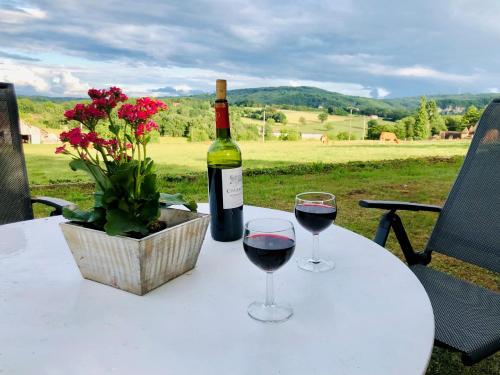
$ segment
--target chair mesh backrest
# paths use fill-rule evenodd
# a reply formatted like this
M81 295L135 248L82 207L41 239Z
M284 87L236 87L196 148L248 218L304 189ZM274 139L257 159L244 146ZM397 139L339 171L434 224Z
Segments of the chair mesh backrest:
M15 93L13 85L0 82L0 224L4 224L33 218L33 213L30 199L30 195L22 144L18 112Z
M500 99L495 99L486 109L479 122L468 152L458 176L452 188L427 245L427 251L436 251L500 273Z

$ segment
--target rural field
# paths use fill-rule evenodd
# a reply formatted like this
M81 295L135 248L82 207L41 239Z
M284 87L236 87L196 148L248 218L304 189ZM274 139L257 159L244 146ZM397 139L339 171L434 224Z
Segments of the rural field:
M468 146L468 141L449 141L405 142L399 144L384 144L377 141L353 142L339 141L324 145L317 141L267 141L263 142L239 142L243 155L245 172L244 181L245 203L289 211L293 209L294 196L299 192L310 190L328 191L337 194L339 209L338 224L370 238L375 231L381 211L361 209L357 201L364 198L412 201L439 204L443 203L458 171ZM205 174L207 143L188 142L183 138L163 138L157 143L151 144L148 153L157 161L161 190L165 192L180 192L200 202L207 201L206 178ZM54 154L55 145L24 145L32 195L45 195L64 198L86 208L91 207L93 186L85 175L71 171L67 165L68 157ZM459 355L439 348L435 348L427 374L444 375L466 374L473 375L494 375L500 372L500 353L472 367L465 367L461 364ZM432 265L442 270L492 289L500 290L500 279L497 275L436 253ZM401 213L417 250L424 246L436 218L433 213ZM387 245L393 253L403 258L392 235ZM36 216L47 215L49 211L45 208L37 206L35 210Z
M446 157L466 154L469 141L427 141L403 142L399 144L389 143L384 144L378 141L360 141L356 142L340 141L330 142L327 146L312 140L310 141L267 141L263 143L258 141L243 141L238 143L242 150L245 169L255 169L281 167L306 163L344 163L352 161L367 161L424 157ZM206 165L206 153L210 142L189 142L184 138L162 138L159 143L153 143L148 146L148 154L156 161L160 175L192 174L205 171ZM67 182L88 181L87 176L82 172L72 172L67 165L68 157L54 154L55 145L36 145L24 144L30 183L34 185Z

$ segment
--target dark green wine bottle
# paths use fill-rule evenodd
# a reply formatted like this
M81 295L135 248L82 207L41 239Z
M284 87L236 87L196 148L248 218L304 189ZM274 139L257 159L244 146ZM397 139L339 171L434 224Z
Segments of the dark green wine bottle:
M241 239L243 232L243 199L242 166L241 152L237 144L231 139L228 106L226 98L226 80L217 80L216 85L215 117L216 121L216 140L209 146L207 157L209 201L211 220L211 234L214 240L226 242Z

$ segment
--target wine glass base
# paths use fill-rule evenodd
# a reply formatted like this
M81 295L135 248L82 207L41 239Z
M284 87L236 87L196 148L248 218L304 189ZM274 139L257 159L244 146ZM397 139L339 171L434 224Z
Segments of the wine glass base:
M261 322L270 323L278 323L283 322L289 319L293 314L292 308L286 305L267 305L262 302L254 302L249 305L247 311L249 316L254 319Z
M334 269L335 265L333 261L321 259L314 260L310 258L302 258L297 261L298 267L303 270L316 273L329 271Z

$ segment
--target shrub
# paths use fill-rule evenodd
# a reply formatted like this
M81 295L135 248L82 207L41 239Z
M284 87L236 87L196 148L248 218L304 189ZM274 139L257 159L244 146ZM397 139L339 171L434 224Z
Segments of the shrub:
M296 141L301 139L301 135L299 131L295 128L291 128L283 127L280 131L280 140L289 141Z
M188 140L192 142L198 142L207 141L210 139L209 135L205 129L198 127L191 127L189 133Z
M449 116L445 117L445 124L448 130L452 131L456 131L459 129L460 129L462 122L462 116L457 115L455 116Z
M336 137L339 140L348 140L349 138L349 133L345 131L341 132L339 132ZM351 138L352 140L352 136L351 134Z
M326 135L329 140L333 140L336 139L336 133L333 131L330 131L326 132Z

